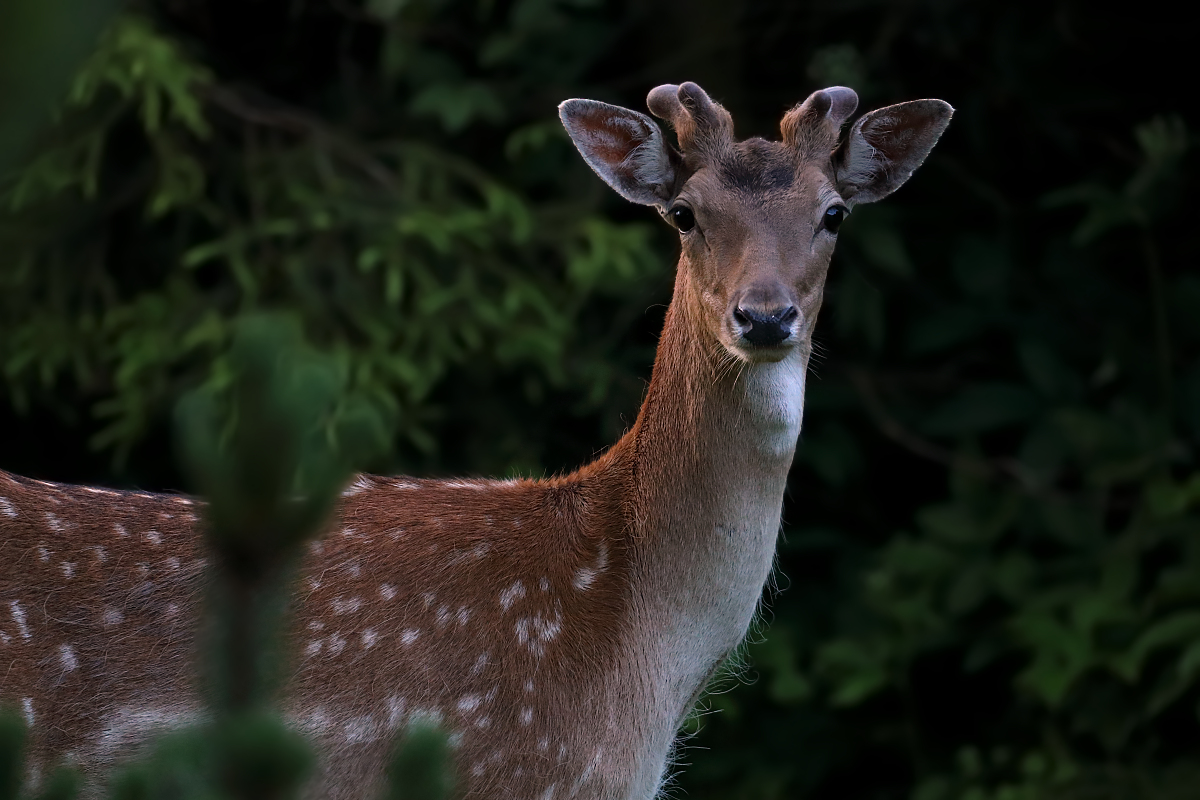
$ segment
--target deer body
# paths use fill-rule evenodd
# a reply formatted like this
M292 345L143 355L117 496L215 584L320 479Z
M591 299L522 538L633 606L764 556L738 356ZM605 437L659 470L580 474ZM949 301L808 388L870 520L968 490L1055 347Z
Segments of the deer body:
M321 764L312 797L370 797L396 736L417 719L435 719L453 734L461 795L480 798L650 800L661 786L674 736L706 681L744 636L770 573L787 475L800 429L810 339L833 242L826 209L888 193L924 158L948 120L949 110L903 103L879 130L912 133L899 145L861 121L851 131L869 145L830 156L854 93L838 88L816 93L784 118L784 143L734 142L727 114L692 83L652 91L650 107L677 129L682 153L663 143L657 127L639 113L585 100L564 103L563 120L588 163L626 198L656 206L680 228L683 253L646 400L633 427L608 452L569 476L543 481L440 481L361 476L348 487L327 534L306 555L292 608L293 670L281 697L285 715L316 742ZM202 706L192 672L205 558L196 528L202 507L188 498L48 484L0 473L0 655L8 664L0 680L0 699L23 710L31 725L34 766L64 757L98 776L155 732L197 720ZM871 169L883 152L891 169Z

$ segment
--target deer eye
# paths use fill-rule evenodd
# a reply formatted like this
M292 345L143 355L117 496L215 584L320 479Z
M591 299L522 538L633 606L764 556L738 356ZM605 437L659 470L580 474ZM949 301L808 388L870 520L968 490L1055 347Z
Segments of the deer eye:
M836 235L841 225L848 213L848 209L840 205L835 205L827 209L823 216L823 227L831 233Z
M668 211L668 217L672 224L681 232L689 232L695 225L695 221L693 213L690 209L685 206L680 205L672 208Z

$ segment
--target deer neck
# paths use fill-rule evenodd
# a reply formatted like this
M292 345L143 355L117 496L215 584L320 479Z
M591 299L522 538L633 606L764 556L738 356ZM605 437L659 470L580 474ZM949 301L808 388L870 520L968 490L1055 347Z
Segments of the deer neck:
M651 383L636 424L617 447L626 452L633 478L631 557L635 605L646 618L640 621L658 653L667 683L658 690L683 694L681 705L696 692L712 669L744 637L772 565L785 485L801 423L807 353L797 347L786 360L770 364L733 363L701 320L701 299L681 269L658 349Z

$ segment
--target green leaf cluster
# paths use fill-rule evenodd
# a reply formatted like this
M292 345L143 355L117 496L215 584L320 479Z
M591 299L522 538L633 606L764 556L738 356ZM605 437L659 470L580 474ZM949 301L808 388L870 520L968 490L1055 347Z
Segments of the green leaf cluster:
M452 12L435 4L411 3L380 16L370 27L383 40L365 68L375 70L374 96L361 98L363 123L241 89L206 65L202 43L187 47L166 34L148 11L118 17L76 77L45 140L22 168L0 182L0 245L8 255L0 279L0 376L16 408L63 391L78 394L99 422L91 443L122 458L165 417L173 399L192 385L217 382L240 315L260 310L291 309L314 344L339 362L351 392L387 410L389 426L417 453L434 453L437 437L416 410L458 370L479 362L525 370L536 387L573 387L594 404L611 390L613 375L596 342L620 333L581 331L583 308L662 272L643 225L610 223L582 202L538 202L525 190L570 155L549 104L535 116L503 98L521 87L461 78L435 42ZM531 7L485 37L488 63L505 64L499 39L540 41L556 32L547 26L564 13L557 3L525 3ZM443 137L503 120L513 131L486 166L453 154ZM510 180L518 166L537 175Z

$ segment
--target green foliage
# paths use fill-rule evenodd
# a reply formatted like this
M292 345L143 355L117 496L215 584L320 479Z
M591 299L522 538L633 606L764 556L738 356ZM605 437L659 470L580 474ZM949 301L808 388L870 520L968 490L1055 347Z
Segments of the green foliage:
M21 771L23 763L22 758L26 735L24 722L15 711L3 708L0 712L0 800L13 800L17 797L23 778Z
M389 790L385 797L389 800L447 800L451 795L454 786L451 745L445 733L434 727L415 724L406 735L402 745L398 747L389 769Z
M276 663L295 561L300 546L319 533L355 463L360 463L380 440L381 420L377 409L346 395L345 378L336 363L305 347L294 319L250 316L241 320L221 382L186 397L180 405L179 434L186 467L208 501L205 511L207 542L219 565L220 581L212 592L215 640L205 650L216 662L211 669L216 707L225 712L244 713L258 708L271 697L281 668ZM221 739L238 740L242 728L235 724Z
M180 407L180 440L185 461L207 501L211 548L234 574L256 576L269 572L318 531L351 471L351 464L364 462L382 437L379 413L364 400L347 396L345 376L338 364L305 347L295 319L274 317L251 317L239 320L237 334L218 382L185 398Z
M0 173L8 172L28 148L31 140L44 123L53 101L94 46L97 33L114 13L118 4L115 0L98 0L81 5L70 0L8 0L0 9Z
M0 185L0 202L11 211L0 224L0 243L10 256L0 279L0 368L14 404L27 408L31 395L74 384L104 423L92 443L124 455L187 386L216 381L239 314L257 309L294 308L309 339L340 363L352 391L389 411L389 424L420 450L432 451L436 440L411 411L460 365L475 360L531 367L541 382L558 387L573 381L587 397L604 397L612 376L577 325L584 306L595 298L621 292L663 268L648 248L644 226L614 225L574 204L534 204L500 179L440 146L438 131L412 136L423 117L434 115L452 134L471 121L498 119L502 109L492 86L423 82L404 105L365 130L335 126L303 110L239 94L140 16L121 17L77 76L63 106L61 122L28 165ZM427 73L442 58L411 22L433 11L411 3L384 30L404 58L393 79ZM562 135L547 139L541 119L514 132L513 156L524 162L559 160L569 146ZM62 220L70 218L72 236L62 236ZM536 35L517 26L508 35Z

